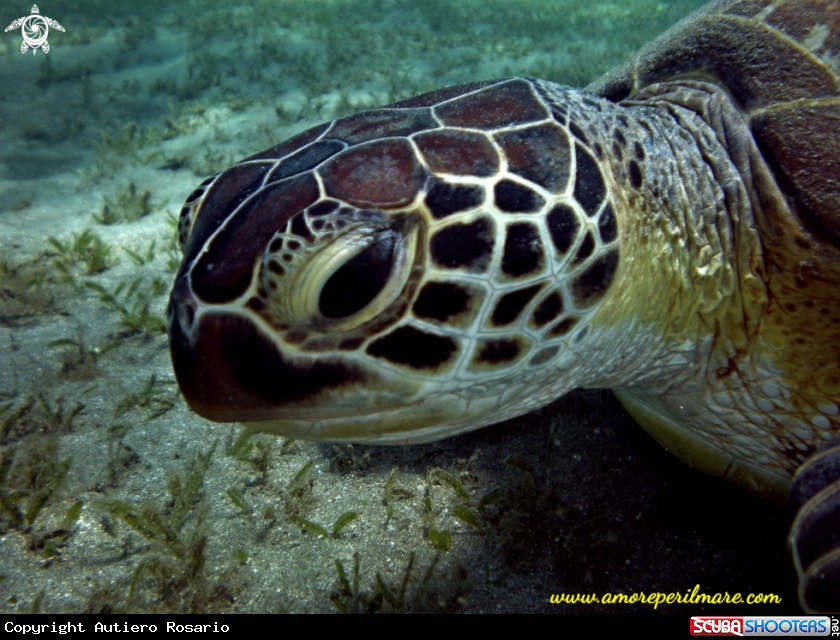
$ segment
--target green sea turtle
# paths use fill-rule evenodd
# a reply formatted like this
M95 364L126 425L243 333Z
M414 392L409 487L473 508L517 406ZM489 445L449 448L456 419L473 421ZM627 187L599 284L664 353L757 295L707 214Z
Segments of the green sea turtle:
M319 126L241 162L204 182L187 200L179 222L184 258L171 295L168 318L172 363L190 407L204 417L298 438L392 444L422 442L450 436L531 411L575 387L610 387L644 429L682 460L777 503L789 499L795 515L790 541L806 610L840 609L840 449L830 447L840 432L840 5L816 0L720 0L689 17L584 92L539 80L518 78L450 87Z

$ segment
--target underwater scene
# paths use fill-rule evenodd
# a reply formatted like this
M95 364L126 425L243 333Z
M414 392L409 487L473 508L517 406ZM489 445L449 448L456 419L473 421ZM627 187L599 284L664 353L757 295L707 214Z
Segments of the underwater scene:
M554 594L669 593L777 593L782 604L749 607L753 614L798 611L783 512L678 462L638 427L608 390L578 390L528 415L455 437L421 445L382 447L291 440L201 418L188 408L175 380L166 331L166 305L179 264L178 217L185 200L202 181L240 160L319 124L449 85L521 75L584 87L704 3L698 0L254 0L248 2L47 0L35 10L27 1L9 0L0 5L0 24L14 26L0 37L0 611L8 613L553 612L605 613L654 612L650 604L552 603ZM50 19L47 39L22 51L21 19L35 15ZM731 613L728 606L660 604L655 612Z

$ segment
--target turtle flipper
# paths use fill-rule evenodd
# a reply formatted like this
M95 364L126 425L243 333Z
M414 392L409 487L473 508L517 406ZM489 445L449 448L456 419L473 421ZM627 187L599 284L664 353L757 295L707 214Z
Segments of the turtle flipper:
M794 476L789 499L789 511L793 519L788 541L799 579L799 600L804 610L810 613L840 612L840 440L835 440L803 463Z

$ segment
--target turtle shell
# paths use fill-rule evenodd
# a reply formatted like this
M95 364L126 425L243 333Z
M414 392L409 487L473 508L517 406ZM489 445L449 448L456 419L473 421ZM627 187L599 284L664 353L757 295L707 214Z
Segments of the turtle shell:
M743 113L756 142L801 225L821 244L840 248L840 102L840 3L826 0L721 0L711 3L657 38L629 61L592 84L588 89L616 102L632 98L638 91L655 83L684 79L706 79L724 88Z

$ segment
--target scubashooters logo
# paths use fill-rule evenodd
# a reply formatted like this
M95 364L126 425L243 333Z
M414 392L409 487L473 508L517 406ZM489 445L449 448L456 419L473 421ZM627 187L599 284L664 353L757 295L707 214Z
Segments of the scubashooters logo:
M831 619L827 616L792 616L788 617L774 616L693 616L690 621L690 635L695 636L795 636L799 637L816 636L831 636L832 626Z
M34 55L39 47L47 54L50 48L47 39L50 27L62 32L66 31L57 21L40 15L38 6L34 4L31 10L31 15L14 20L5 30L7 32L21 28L23 39L21 46L21 52L24 53L31 47Z

